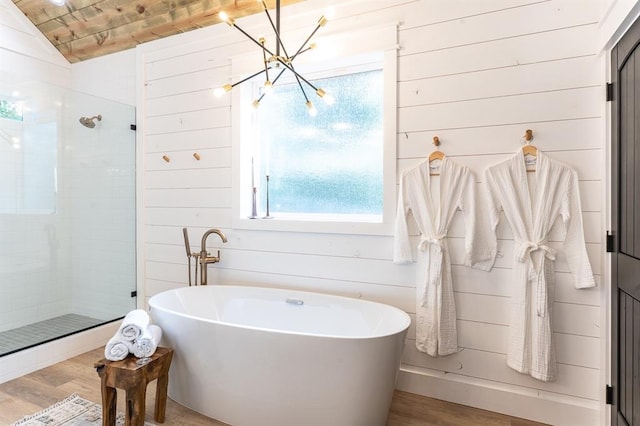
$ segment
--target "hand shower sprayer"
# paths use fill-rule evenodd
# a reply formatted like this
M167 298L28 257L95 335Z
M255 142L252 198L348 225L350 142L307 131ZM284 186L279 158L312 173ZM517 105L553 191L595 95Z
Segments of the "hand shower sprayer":
M197 285L198 269L198 259L200 254L196 252L191 252L187 228L185 227L183 230L183 234L186 252L188 260L188 268L189 282L189 286L192 286L191 267L191 259L192 257L196 259L195 266L195 285Z

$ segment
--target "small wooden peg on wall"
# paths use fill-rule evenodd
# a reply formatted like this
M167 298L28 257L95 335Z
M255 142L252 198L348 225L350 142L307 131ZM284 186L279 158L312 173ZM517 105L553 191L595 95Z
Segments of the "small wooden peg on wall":
M193 156L195 159L199 161L201 158L199 154L198 153L194 153Z
M166 162L168 163L170 162L170 158L166 155L163 155L162 159Z
M533 139L533 132L531 129L527 129L525 132L524 138L527 143L530 143Z
M441 146L440 145L440 141L438 136L434 136L433 139L433 144L437 147Z

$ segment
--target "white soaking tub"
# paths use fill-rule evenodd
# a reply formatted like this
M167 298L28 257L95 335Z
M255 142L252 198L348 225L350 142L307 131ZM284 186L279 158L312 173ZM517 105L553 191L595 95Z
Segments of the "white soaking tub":
M149 300L152 320L163 329L163 345L173 348L175 352L170 370L169 395L175 401L207 416L235 426L324 426L355 425L372 426L385 424L395 385L410 318L404 311L387 305L356 299L305 292L255 287L211 285L176 289L157 294Z

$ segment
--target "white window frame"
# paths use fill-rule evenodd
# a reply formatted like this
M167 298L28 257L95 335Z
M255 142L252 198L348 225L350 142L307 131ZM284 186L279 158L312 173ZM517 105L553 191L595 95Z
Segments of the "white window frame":
M362 56L368 52L381 52L384 84L383 105L383 206L382 221L374 222L367 221L364 215L358 220L337 220L329 215L303 215L294 218L290 215L268 219L249 219L246 212L250 211L251 193L251 144L242 140L247 137L243 130L251 127L246 120L250 120L251 113L244 113L242 109L251 108L250 90L236 90L242 89L241 85L232 91L232 204L232 228L239 229L302 232L380 235L392 235L396 209L396 195L397 97L397 24L383 28L367 29L356 33L338 34L322 41L331 46L341 46L342 51L336 51L333 57L323 56L321 65L309 63L308 67L330 69L351 66L349 58ZM232 75L240 78L255 71L255 62L248 61L246 57L232 58ZM304 75L304 62L302 68L296 63L296 68ZM320 102L319 98L312 92L313 102ZM333 94L336 98L340 94Z

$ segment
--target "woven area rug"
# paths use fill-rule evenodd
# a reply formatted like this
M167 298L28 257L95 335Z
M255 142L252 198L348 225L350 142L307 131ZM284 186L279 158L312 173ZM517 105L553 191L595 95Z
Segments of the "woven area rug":
M27 416L12 424L11 426L57 426L61 425L68 426L102 426L102 409L101 405L84 399L76 394L72 395L61 401L35 414ZM116 425L124 425L124 413L118 413L116 421ZM153 426L153 423L145 422L145 426Z

